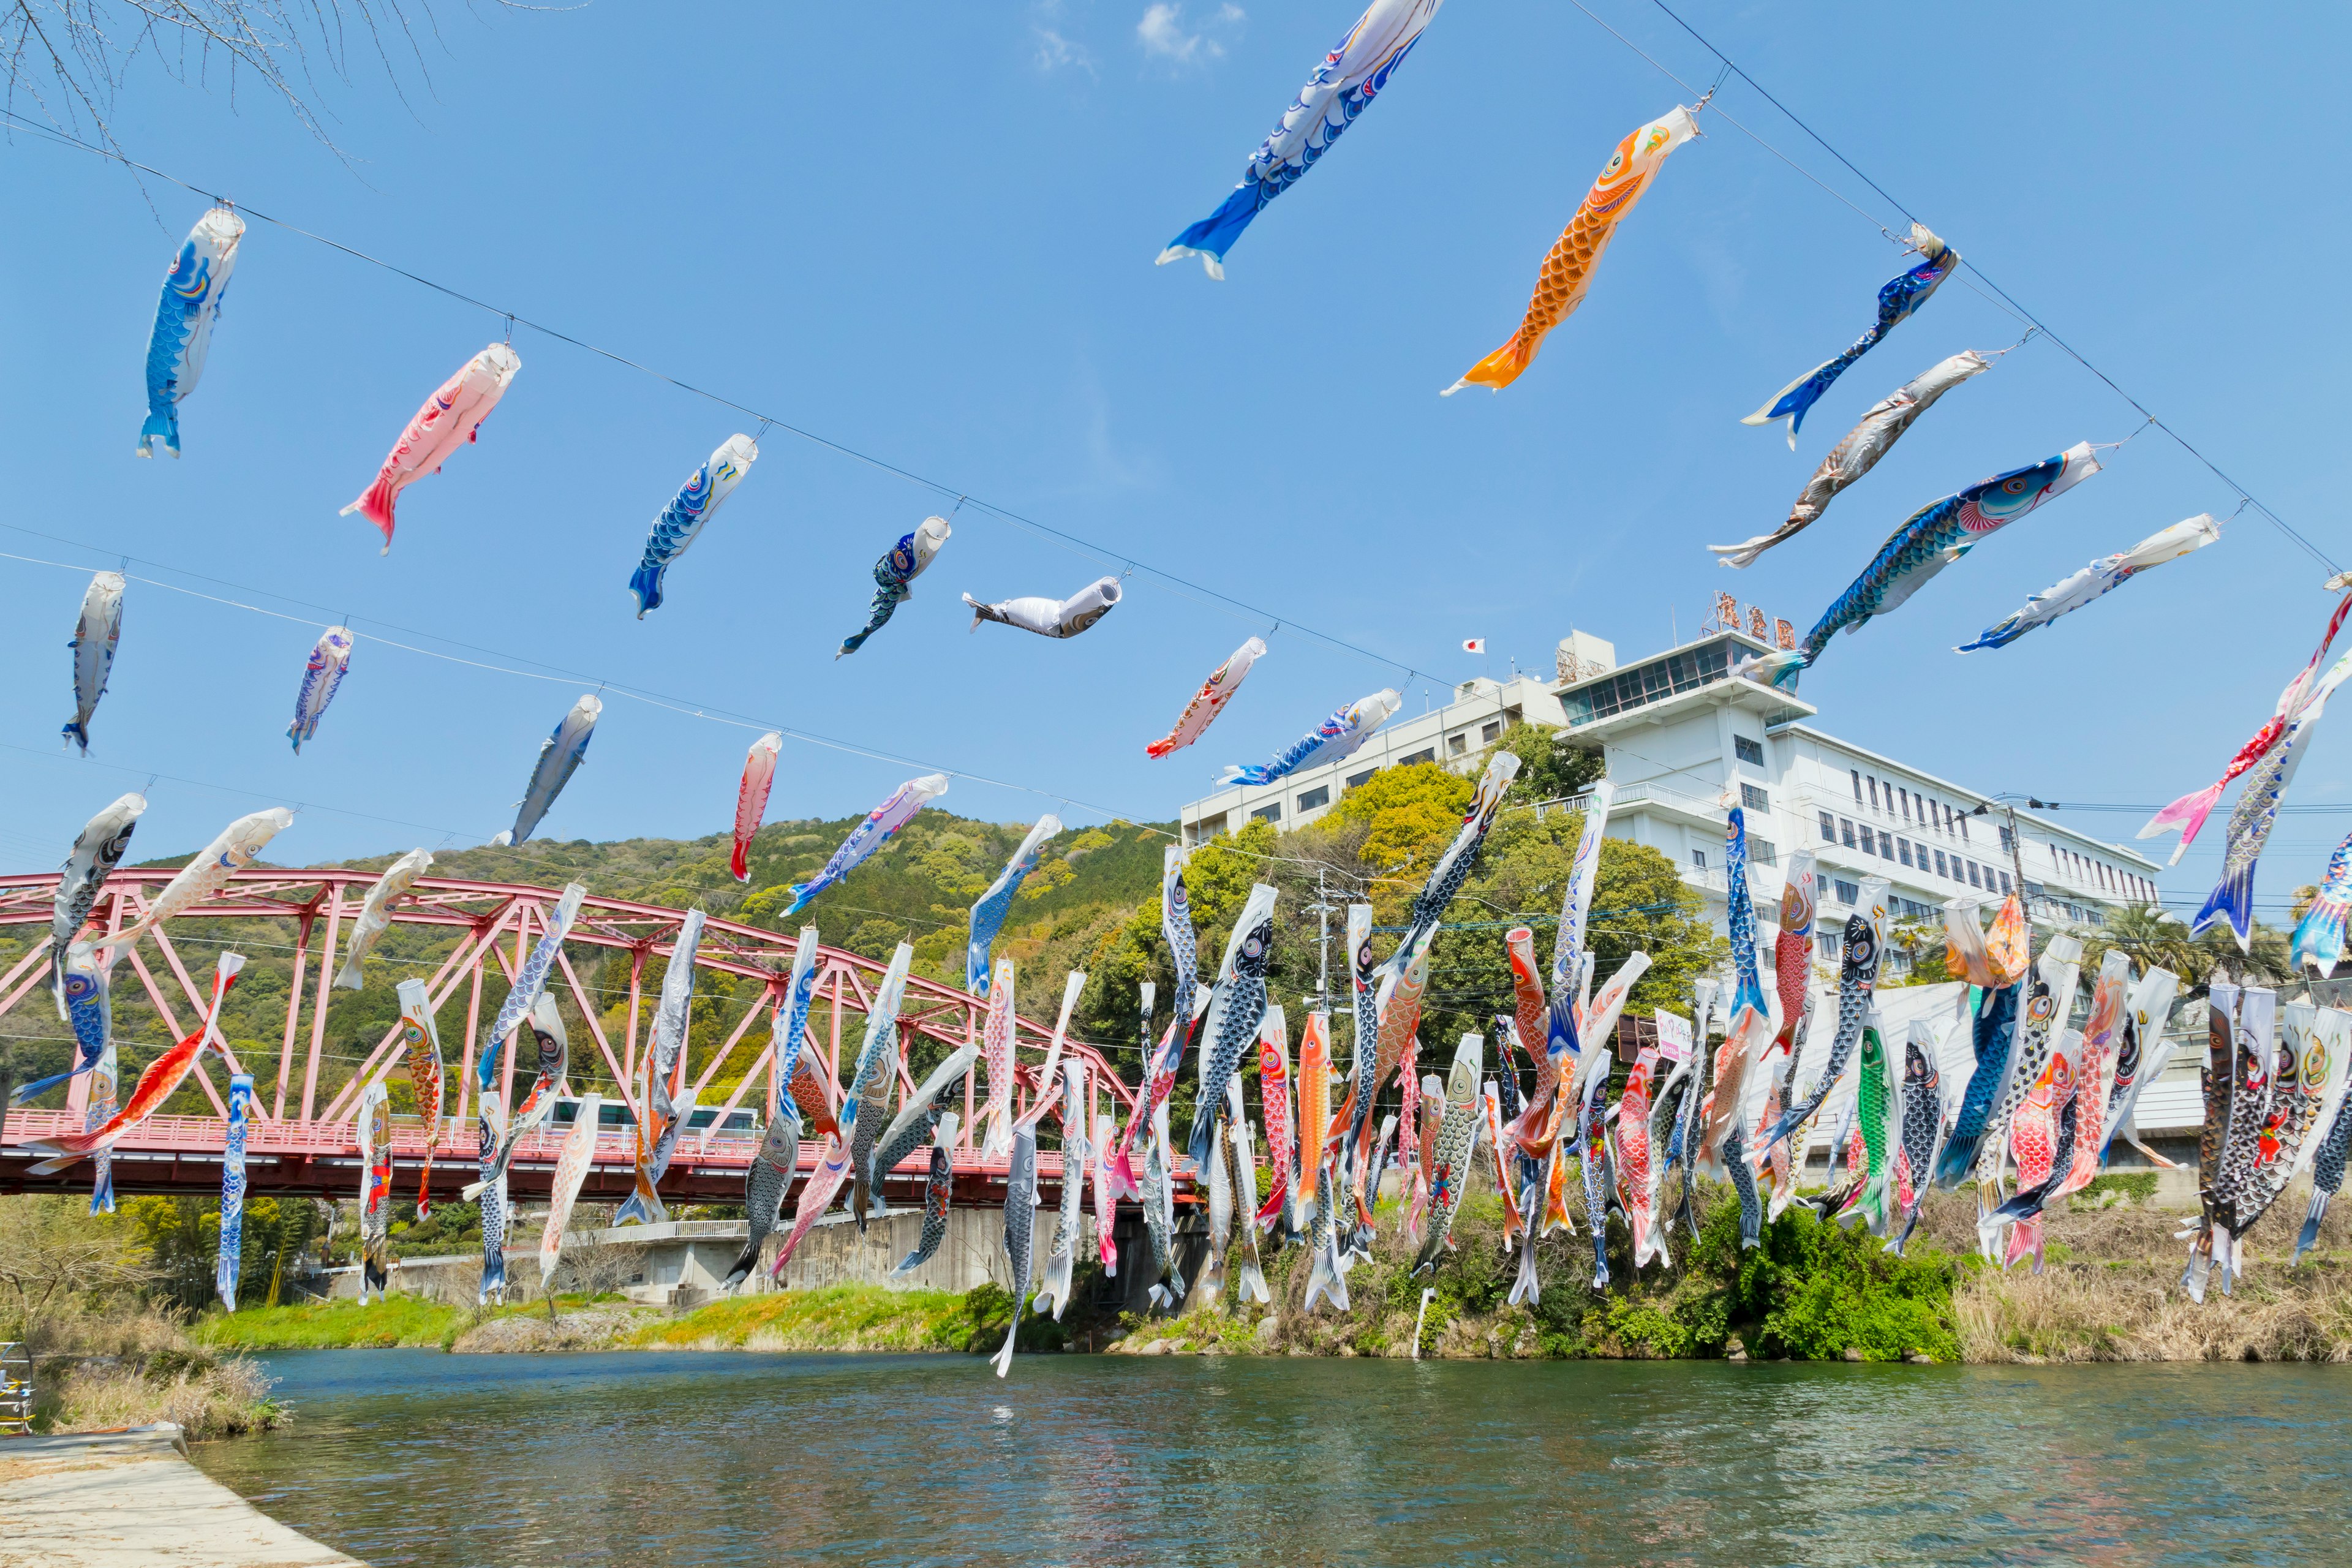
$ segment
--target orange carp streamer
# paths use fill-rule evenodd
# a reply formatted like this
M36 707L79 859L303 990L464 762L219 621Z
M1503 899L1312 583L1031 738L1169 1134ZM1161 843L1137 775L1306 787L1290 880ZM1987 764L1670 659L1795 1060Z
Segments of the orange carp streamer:
M1668 153L1699 132L1690 110L1678 106L1667 115L1636 129L1622 140L1545 259L1523 321L1508 342L1476 364L1442 395L1447 395L1474 384L1497 390L1513 383L1531 363L1546 335L1578 309L1589 289L1594 269L1619 226L1646 191Z

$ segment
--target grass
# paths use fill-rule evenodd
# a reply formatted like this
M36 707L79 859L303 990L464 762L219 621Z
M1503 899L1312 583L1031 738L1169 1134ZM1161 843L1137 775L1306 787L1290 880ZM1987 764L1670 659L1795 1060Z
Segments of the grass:
M249 1351L424 1346L445 1347L478 1316L474 1310L448 1305L419 1296L396 1295L363 1308L352 1300L242 1310L235 1313L207 1313L192 1327L193 1338L203 1346Z
M964 1351L985 1336L992 1316L996 1334L989 1348L1001 1343L1004 1320L992 1314L982 1289L968 1295L929 1290L891 1291L877 1286L850 1284L813 1290L775 1292L712 1302L664 1322L644 1327L625 1342L637 1348L774 1351ZM1003 1310L1009 1312L1010 1298L1000 1289Z

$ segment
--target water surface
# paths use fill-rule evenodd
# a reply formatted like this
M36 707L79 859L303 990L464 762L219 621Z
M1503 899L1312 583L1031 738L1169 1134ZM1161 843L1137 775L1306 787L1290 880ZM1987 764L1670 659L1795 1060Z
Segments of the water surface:
M663 1353L455 1357L430 1351L295 1352L264 1358L299 1414L283 1435L195 1446L200 1466L285 1522L379 1567L425 1565L1132 1563L1438 1564L2315 1563L2352 1558L2352 1369L2231 1364L2008 1369L1673 1363L1513 1363L1023 1356L1003 1384L976 1358Z

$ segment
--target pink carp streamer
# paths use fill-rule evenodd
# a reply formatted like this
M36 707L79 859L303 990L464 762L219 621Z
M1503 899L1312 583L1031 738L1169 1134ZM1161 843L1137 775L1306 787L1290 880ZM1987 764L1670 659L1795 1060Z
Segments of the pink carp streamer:
M730 864L730 874L740 882L750 881L748 857L751 846L761 824L772 785L782 739L781 732L769 732L753 742L749 748L739 790Z
M413 417L381 466L378 476L358 499L341 510L343 516L357 510L379 528L384 539L382 553L388 553L394 534L395 508L400 494L418 479L439 471L444 461L460 447L477 441L478 426L497 405L520 371L520 361L509 346L493 343L479 353L430 396Z

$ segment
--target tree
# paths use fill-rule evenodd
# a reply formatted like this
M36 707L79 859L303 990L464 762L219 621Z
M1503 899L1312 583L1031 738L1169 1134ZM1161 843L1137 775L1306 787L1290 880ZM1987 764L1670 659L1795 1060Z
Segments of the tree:
M1498 749L1515 753L1523 764L1513 787L1516 797L1528 802L1565 799L1582 794L1605 773L1605 759L1599 751L1567 745L1563 731L1520 721L1511 725L1496 743Z
M403 50L422 66L408 16L397 5L364 0L6 0L0 7L0 48L12 103L20 92L46 117L61 127L89 122L101 142L113 144L108 115L115 98L143 55L175 79L208 79L216 62L226 75L233 103L240 76L254 79L316 138L332 146L311 92L320 69L348 81L353 40L373 52L398 89L394 50Z
M149 1283L153 1274L130 1227L109 1220L91 1220L82 1195L60 1196L27 1194L0 1200L0 1336L41 1345L52 1322L91 1298L136 1289Z

